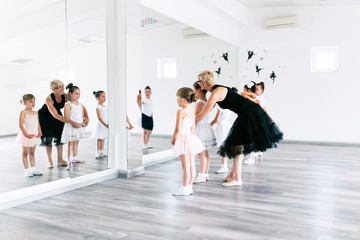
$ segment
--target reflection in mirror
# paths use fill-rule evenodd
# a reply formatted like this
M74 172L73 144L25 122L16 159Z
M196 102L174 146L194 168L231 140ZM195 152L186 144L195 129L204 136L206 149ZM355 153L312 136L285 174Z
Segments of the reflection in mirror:
M145 86L151 86L151 100L153 104L153 117L154 127L147 144L143 150L143 166L151 165L148 162L161 157L174 157L171 148L170 140L174 130L176 112L179 108L176 100L176 91L182 87L191 87L197 79L198 73L205 69L219 72L218 83L233 86L237 86L237 48L233 45L211 36L172 19L146 7L142 6L131 1L132 5L128 7L127 15L128 29L127 33L128 81L128 115L134 119L135 130L133 134L143 132L139 118L141 113L137 103L138 99L138 91L141 90L141 100L146 99ZM140 142L144 147L144 138L138 137L136 152L140 147ZM209 117L210 121L215 117L215 110ZM129 153L134 154L133 149L129 147ZM224 53L228 58L224 59Z
M86 127L87 116L83 116L80 121L84 123L85 135L78 135L75 141L70 144L66 144L65 152L73 148L70 157L72 163L70 169L70 176L75 177L84 175L107 169L108 164L107 160L108 126L108 118L106 97L107 89L106 32L106 0L68 0L66 5L67 15L67 70L65 74L68 83L72 83L80 88L80 98L75 99L74 103L80 103L87 112L89 122ZM80 140L76 148L76 140ZM75 114L75 108L71 107L72 110ZM94 97L94 92L98 93ZM72 99L69 104L73 104Z
M32 114L43 106L48 95L52 92L48 85L52 79L61 79L62 73L66 67L66 35L65 12L65 1L27 2L16 0L5 0L0 2L0 7L3 13L0 19L0 29L1 33L0 42L0 83L2 92L0 96L1 102L6 103L3 107L4 112L0 129L0 150L1 154L0 173L2 180L0 186L0 192L6 192L55 180L68 177L70 173L63 167L48 168L48 158L45 148L30 144L37 138L30 135L37 133L38 125L37 114ZM24 94L31 94L36 98L34 103L28 99L24 99L24 104L18 103ZM57 165L57 154L55 149L51 155ZM20 133L17 141L15 141L15 133ZM30 142L26 136L32 138Z

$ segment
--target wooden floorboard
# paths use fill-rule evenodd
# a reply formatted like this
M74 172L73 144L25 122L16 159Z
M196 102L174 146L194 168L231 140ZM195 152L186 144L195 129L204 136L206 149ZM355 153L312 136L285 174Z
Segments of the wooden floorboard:
M55 166L51 169L46 168L48 160L45 149L46 148L38 146L35 152L36 166L43 174L43 176L36 176L29 178L23 177L24 169L21 158L22 150L21 146L15 143L15 137L4 137L0 138L0 150L1 154L0 159L0 175L2 178L0 185L0 193L3 193L11 191L69 177L73 178L105 170L107 169L107 157L99 159L95 159L96 151L96 139L86 139L80 140L79 147L79 152L78 156L86 162L84 163L74 163L70 171L66 171L66 167L56 167L57 159L57 153L54 146L52 154ZM130 169L142 166L142 155L149 154L169 149L171 148L170 137L151 137L149 143L152 147L151 149L141 150L141 136L130 136L130 140L128 143L128 168ZM67 156L67 145L65 144L63 148L64 160ZM107 148L107 141L106 140L105 149L105 153Z
M243 186L225 188L221 186L223 174L214 174L214 170L220 166L220 160L215 151L211 151L211 164L210 180L205 183L194 185L194 195L187 197L174 197L170 193L180 185L182 176L181 164L178 159L148 167L145 174L128 179L114 179L2 211L0 217L0 239L139 239L238 239L251 240L255 239L278 240L290 239L299 240L337 240L342 239L351 240L360 239L360 179L358 175L360 168L359 159L360 149L352 147L334 147L288 144L280 144L278 148L266 152L262 158L257 160L255 165L243 165Z

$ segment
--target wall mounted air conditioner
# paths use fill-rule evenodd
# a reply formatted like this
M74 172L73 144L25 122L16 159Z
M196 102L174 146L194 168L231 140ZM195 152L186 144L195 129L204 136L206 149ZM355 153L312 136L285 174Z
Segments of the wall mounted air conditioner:
M183 36L184 40L186 38L193 38L209 36L209 35L194 28L188 27L190 28L187 28L183 29Z
M289 27L294 27L299 25L299 17L296 15L293 16L281 17L276 18L272 18L266 19L265 26L267 29L271 29Z

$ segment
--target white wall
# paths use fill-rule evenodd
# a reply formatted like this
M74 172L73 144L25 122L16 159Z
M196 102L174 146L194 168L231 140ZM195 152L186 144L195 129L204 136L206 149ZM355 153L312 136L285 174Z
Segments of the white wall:
M235 46L213 37L205 37L189 39L183 39L182 34L182 29L189 26L182 24L175 24L155 29L143 33L141 40L141 76L142 78L141 89L148 85L152 88L152 99L154 103L154 134L160 134L171 135L174 131L176 112L178 108L176 100L176 93L179 88L187 86L192 88L192 84L197 80L197 74L204 69L217 70L217 66L222 66L222 70L223 74L219 77L219 83L231 86L236 86L237 82L237 49ZM162 58L177 58L177 80L157 80L157 60ZM138 89L138 81L133 81L130 76L135 76L139 73L133 72L128 66L128 89L135 89L133 96L128 96L129 100L135 102L136 96ZM223 52L229 51L229 64L221 58ZM137 59L138 49L127 49L128 56L134 52ZM128 47L136 47L136 44L128 45ZM133 110L128 108L128 113ZM132 68L134 72L138 69ZM135 106L135 111L139 110ZM213 61L217 61L216 65Z
M345 5L341 6L293 7L250 8L248 13L249 19L249 31L244 34L243 43L239 47L240 85L250 80L256 81L266 79L266 87L265 94L269 111L274 120L278 123L285 134L285 139L294 140L344 142L360 143L360 114L357 108L360 98L358 93L360 85L358 78L358 70L359 66L357 58L360 53L360 35L356 29L360 29L360 5ZM340 71L331 73L310 73L310 48L315 47L328 46L339 45ZM301 27L271 30L265 30L263 26L265 18L287 16L293 14L299 15ZM247 50L254 50L258 55L253 58L260 63L259 57L263 55L264 59L261 65L264 69L260 77L254 76L253 62L247 62ZM269 76L270 70L275 70L278 77L272 85Z

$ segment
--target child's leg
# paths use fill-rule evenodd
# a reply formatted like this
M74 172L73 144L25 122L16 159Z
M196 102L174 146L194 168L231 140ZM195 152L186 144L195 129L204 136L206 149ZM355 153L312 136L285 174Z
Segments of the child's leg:
M198 154L198 155L200 162L200 173L206 173L206 150L204 150L204 151Z
M35 155L34 157L36 146L35 147L31 147L29 153L30 166L33 167L35 167Z
M22 161L25 169L28 169L29 168L28 157L30 151L30 147L23 147L22 157Z
M104 139L100 139L100 149L99 150L103 151L104 149L104 144L105 140Z
M222 157L222 165L226 166L227 167L228 158L225 156L226 157Z
M205 173L208 174L210 166L210 159L209 155L208 150L203 151L205 152L206 162L205 169Z
M78 156L78 148L79 140L75 140L77 141L73 141L73 155L74 157Z
M101 139L97 139L97 148L98 154L101 149Z
M204 151L198 154L199 159L200 163L200 169L198 177L194 180L194 183L199 183L206 182L206 160L207 162L206 156L205 149Z
M188 158L188 155L184 154L179 156L182 164L183 172L183 185L184 187L188 186L191 179L190 168L190 162Z
M71 164L71 160L72 160L71 156L73 151L73 145L74 141L69 141L68 144L68 152L67 157L68 155L68 161L69 165Z
M189 154L190 164L190 179L189 184L192 185L194 181L196 174L195 158L195 155L193 154Z

